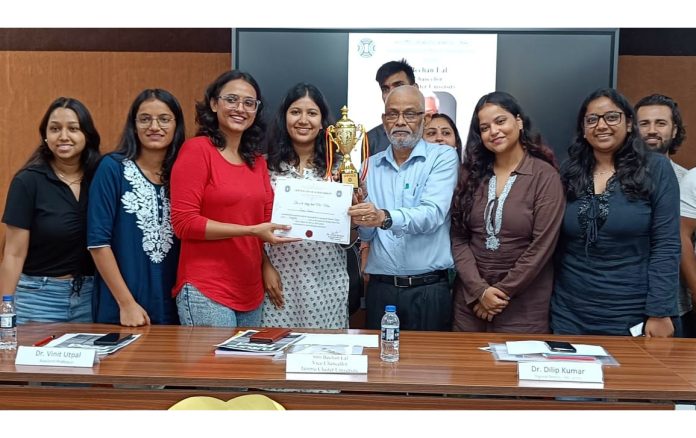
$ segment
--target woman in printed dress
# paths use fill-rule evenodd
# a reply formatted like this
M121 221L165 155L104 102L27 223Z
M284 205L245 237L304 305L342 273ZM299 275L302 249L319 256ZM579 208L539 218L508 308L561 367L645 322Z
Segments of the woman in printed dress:
M266 245L269 262L264 265L264 283L267 293L263 307L262 326L335 329L348 327L348 302L349 280L345 249L339 244L307 240L276 246ZM325 129L332 123L327 102L319 89L312 84L298 83L289 90L281 104L272 127L269 142L268 163L271 182L274 187L279 177L319 180L324 179L326 171ZM355 240L357 233L353 232L351 237Z

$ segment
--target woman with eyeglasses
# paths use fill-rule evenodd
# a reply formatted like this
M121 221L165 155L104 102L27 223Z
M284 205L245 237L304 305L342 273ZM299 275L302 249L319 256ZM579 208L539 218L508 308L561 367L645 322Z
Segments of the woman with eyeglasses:
M172 171L172 220L175 232L181 238L181 253L174 292L181 323L185 325L217 326L221 327L258 326L261 321L261 308L264 297L262 266L265 257L263 242L278 244L299 240L275 236L274 231L290 227L270 223L273 195L265 159L261 156L260 149L265 129L262 119L263 108L259 86L252 76L237 69L222 74L207 87L203 99L196 104L198 129L197 137L186 140Z
M171 291L175 282L179 251L179 242L174 235L170 215L170 180L172 168L185 137L183 112L177 99L168 91L160 89L146 89L137 96L130 107L120 141L115 151L102 159L91 186L88 213L88 247L97 267L93 305L95 322L136 326L155 324L178 324L178 317Z
M542 143L541 136L534 131L530 120L514 97L504 92L494 92L483 96L478 102L472 117L466 148L467 155L453 199L452 212L452 249L457 275L454 286L453 327L454 331L541 333L549 333L548 319L549 304L553 283L552 255L557 241L565 204L559 176L551 150Z
M612 88L596 90L584 100L577 117L575 142L568 149L569 157L562 167L561 172L567 203L557 254L557 265L551 309L551 325L553 332L558 334L639 335L662 337L672 336L675 328L670 318L677 316L677 298L680 254L679 216L679 189L676 177L667 158L660 154L649 151L641 139L633 109L624 96Z
M39 124L40 143L25 165L20 169L11 181L2 221L7 225L2 262L0 266L0 290L4 294L15 294L17 323L38 322L92 322L92 302L94 265L86 249L87 205L89 185L99 159L100 136L95 127L92 117L84 104L74 98L59 97L50 104Z

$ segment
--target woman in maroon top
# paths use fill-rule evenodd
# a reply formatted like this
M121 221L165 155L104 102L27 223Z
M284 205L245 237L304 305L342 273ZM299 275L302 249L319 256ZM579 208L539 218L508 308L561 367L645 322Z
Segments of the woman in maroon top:
M261 115L261 96L258 84L249 74L235 70L224 73L208 86L203 99L196 105L198 129L197 136L184 143L172 171L171 182L172 223L176 234L181 240L181 250L174 293L180 320L185 325L222 326L226 327L247 326L259 326L264 290L262 278L262 264L265 257L262 247L263 241L275 244L297 240L275 236L273 231L289 227L270 223L273 198L266 162L259 152L264 130Z
M475 106L466 147L466 159L453 200L452 215L452 235L453 255L458 275L454 287L454 331L549 333L549 305L552 288L552 255L557 241L565 204L562 187L552 152L541 143L541 137L532 131L530 121L512 95L502 92L495 92L483 96Z

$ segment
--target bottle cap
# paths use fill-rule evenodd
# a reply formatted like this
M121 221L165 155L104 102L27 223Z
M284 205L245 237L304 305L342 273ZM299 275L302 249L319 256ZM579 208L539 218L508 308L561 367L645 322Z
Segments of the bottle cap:
M12 301L14 300L14 296L12 295L4 295L2 300L3 302Z
M396 306L394 305L386 305L385 310L387 312L395 312L396 310Z

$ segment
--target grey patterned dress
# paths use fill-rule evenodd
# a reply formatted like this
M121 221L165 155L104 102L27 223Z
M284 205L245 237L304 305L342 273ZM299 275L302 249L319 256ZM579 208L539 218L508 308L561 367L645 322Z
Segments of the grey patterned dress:
M272 263L280 274L285 302L284 308L278 310L266 295L263 307L262 326L335 329L348 328L348 302L349 280L345 250L338 244L305 240L298 242L272 246L266 244L266 251ZM318 175L313 169L305 169L302 176L293 166L283 163L280 172L270 171L271 184L275 189L277 177L290 177L314 180L323 180L322 175Z

